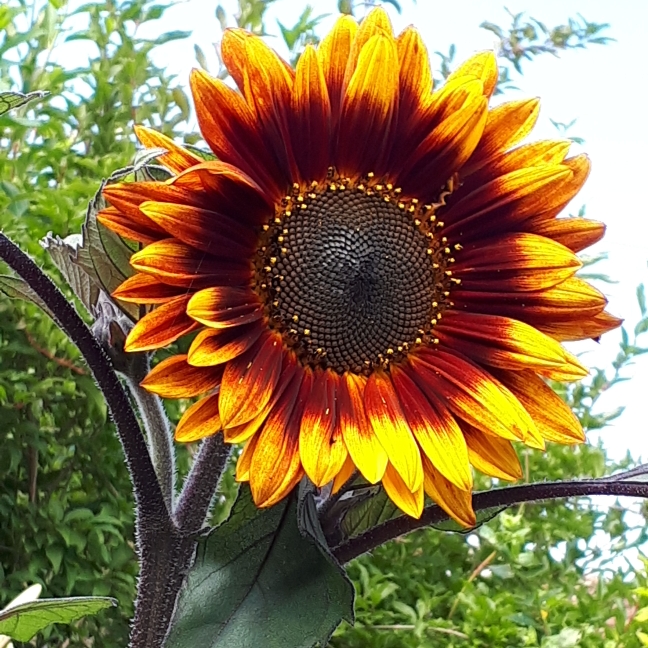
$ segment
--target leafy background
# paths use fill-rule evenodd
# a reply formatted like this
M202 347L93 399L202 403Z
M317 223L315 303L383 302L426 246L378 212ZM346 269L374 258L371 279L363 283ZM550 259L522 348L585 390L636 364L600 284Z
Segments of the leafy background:
M468 535L427 530L400 539L352 563L348 569L357 590L355 627L341 626L331 641L332 648L410 648L443 646L631 648L648 645L648 582L645 567L624 558L624 552L647 541L643 507L630 511L617 501L605 506L586 500L510 509ZM44 596L109 595L119 600L119 607L65 627L53 627L37 636L30 646L125 646L137 574L129 480L103 401L76 350L38 308L0 296L0 521L0 607L32 582L44 585ZM146 123L189 144L200 140L190 129L192 110L184 79L175 79L154 64L151 53L162 44L189 38L189 33L154 31L166 8L149 0L116 0L79 5L65 0L10 0L0 5L0 90L49 90L50 97L0 117L0 226L56 276L56 271L38 242L51 230L63 237L79 230L86 206L102 178L130 162L136 152L132 124ZM521 61L568 48L604 44L607 31L579 17L546 30L522 14L506 25L486 24L500 42L504 60L500 87L503 92L513 83ZM594 415L592 409L600 395L620 380L628 363L643 350L638 339L648 326L644 305L641 322L629 324L613 366L597 369L585 383L561 393L576 410L588 432L603 428L615 415ZM601 476L616 469L600 445L569 449L551 446L546 455L529 451L522 456L528 480ZM265 11L274 0L239 0L236 16L215 8L222 25L238 24L261 34L267 30ZM318 11L306 8L296 25L281 25L281 33L294 62L307 42L318 41ZM89 61L74 69L55 63L57 49L73 39L94 43ZM213 515L222 520L236 490L230 472ZM453 65L451 51L433 61L440 75L446 75ZM365 7L341 0L339 10L363 16ZM185 472L192 449L181 449L180 473ZM175 420L188 403L169 404L169 414ZM205 64L205 53L196 45L197 65ZM141 38L142 31L157 37Z

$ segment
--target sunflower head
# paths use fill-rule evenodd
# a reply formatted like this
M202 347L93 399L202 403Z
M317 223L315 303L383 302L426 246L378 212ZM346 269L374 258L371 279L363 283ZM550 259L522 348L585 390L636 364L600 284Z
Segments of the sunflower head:
M521 473L513 442L541 449L547 441L571 444L585 440L577 419L544 380L578 380L587 372L560 342L597 337L620 323L605 311L605 297L575 275L581 265L576 253L602 238L604 225L587 219L557 217L586 180L590 164L585 156L568 157L569 141L523 142L539 113L537 100L515 101L488 109L499 76L495 58L489 51L472 57L434 91L427 50L413 27L395 37L385 11L375 8L360 25L343 16L317 48L308 45L294 70L259 38L239 29L225 32L221 56L239 91L201 71L193 71L191 85L201 132L218 160L207 162L158 133L138 126L137 134L143 145L167 149L160 159L175 175L168 181L110 185L103 192L110 205L99 215L103 225L143 246L130 260L136 272L113 293L119 300L155 306L132 330L125 345L128 351L155 350L196 332L188 352L160 362L143 381L144 387L166 398L202 397L185 412L176 429L176 439L188 442L222 431L227 442L245 444L237 464L237 479L248 482L259 507L277 503L306 475L318 488L330 483L335 492L354 475L381 486L405 514L420 516L426 493L462 525L474 524L471 496L473 468L498 479L516 480Z

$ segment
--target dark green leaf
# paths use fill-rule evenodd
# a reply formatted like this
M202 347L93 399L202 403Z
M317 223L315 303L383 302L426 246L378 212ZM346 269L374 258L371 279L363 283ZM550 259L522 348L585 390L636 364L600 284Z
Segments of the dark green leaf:
M117 605L117 601L113 598L97 597L73 597L75 598L43 599L27 603L10 608L0 612L0 634L4 634L18 641L26 642L31 640L34 635L53 623L71 623L85 616L92 615L103 609Z
M353 592L348 582L315 544L301 535L297 523L297 501L294 497L269 509L257 509L252 501L249 488L243 485L229 520L200 541L195 562L188 575L185 589L181 593L166 648L247 648L254 645L269 648L310 648L318 642L324 643L343 618L352 619Z
M344 506L346 510L341 518L339 527L344 538L354 537L375 526L403 514L386 494L382 488L368 488L349 493L348 497L340 500L339 505Z

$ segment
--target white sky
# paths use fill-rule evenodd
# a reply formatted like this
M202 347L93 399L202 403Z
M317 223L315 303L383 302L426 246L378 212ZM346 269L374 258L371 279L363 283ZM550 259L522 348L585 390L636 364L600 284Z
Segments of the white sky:
M648 126L647 111L645 26L648 22L648 3L637 0L508 0L505 5L513 12L524 11L551 27L581 13L590 21L612 25L606 34L616 39L616 43L563 53L559 59L546 54L524 65L524 76L512 75L519 91L507 94L506 99L538 95L542 101L541 117L532 137L539 139L558 135L548 118L565 123L578 119L569 135L585 138L584 148L594 162L591 177L574 202L573 212L586 203L588 217L604 221L609 227L604 241L587 252L608 252L609 259L597 267L619 283L599 286L610 299L609 311L627 320L630 330L640 318L634 291L639 283L648 283L648 223L646 202L641 196L647 177ZM451 43L457 46L456 62L460 63L476 51L495 47L494 35L478 27L484 19L506 27L511 23L503 5L506 0L456 0L449 2L401 0L402 16L387 4L396 32L411 23L419 29L430 51L447 52ZM194 44L200 45L214 71L218 68L214 47L221 35L213 0L185 0L168 9L163 19L149 25L149 37L175 28L194 32L188 40L168 44L158 50L154 60L184 81L191 68L196 66ZM601 433L611 458L621 459L629 449L634 457L648 458L648 438L645 419L648 357L642 357L625 375L633 379L617 386L602 398L600 410L611 410L625 404L626 412ZM293 26L306 4L303 0L279 0L268 10L269 43L285 55L285 47L278 35L277 18L286 26ZM618 351L619 332L605 335L601 344L583 343L576 350L584 352L583 361L590 366L608 366ZM321 35L328 31L337 14L337 0L311 0L315 15L331 13L321 24ZM221 0L230 20L236 8L236 2Z

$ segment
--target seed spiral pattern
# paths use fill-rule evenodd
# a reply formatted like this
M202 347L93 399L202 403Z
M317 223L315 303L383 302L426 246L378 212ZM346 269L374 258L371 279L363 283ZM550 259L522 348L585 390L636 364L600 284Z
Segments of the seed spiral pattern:
M379 194L350 189L342 191L328 189L293 210L288 210L283 218L268 230L260 265L268 270L264 285L270 321L283 332L298 355L309 364L330 368L340 373L347 371L362 373L401 353L429 329L439 271L433 267L430 240L417 225L411 214Z

